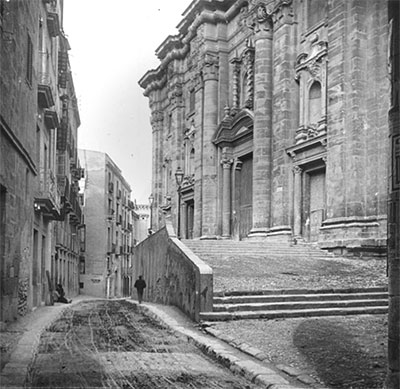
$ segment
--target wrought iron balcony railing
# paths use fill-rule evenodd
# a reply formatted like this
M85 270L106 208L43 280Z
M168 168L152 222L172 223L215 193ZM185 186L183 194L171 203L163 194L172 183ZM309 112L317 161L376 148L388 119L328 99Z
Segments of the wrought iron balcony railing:
M35 211L40 212L47 218L55 219L59 219L61 215L61 198L60 193L54 173L50 170L44 170L40 172L38 189L35 196L35 201L34 203Z

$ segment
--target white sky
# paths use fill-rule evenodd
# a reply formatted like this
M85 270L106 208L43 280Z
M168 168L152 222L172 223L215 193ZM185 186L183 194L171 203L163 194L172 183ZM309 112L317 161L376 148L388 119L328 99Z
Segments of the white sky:
M107 153L122 171L122 174L132 188L132 199L137 199L138 203L147 203L151 190L151 165L152 139L148 101L137 82L148 70L157 68L160 63L154 52L168 35L177 35L176 25L182 20L181 15L192 0L64 0L64 30L71 46L69 54L82 124L78 131L78 147Z

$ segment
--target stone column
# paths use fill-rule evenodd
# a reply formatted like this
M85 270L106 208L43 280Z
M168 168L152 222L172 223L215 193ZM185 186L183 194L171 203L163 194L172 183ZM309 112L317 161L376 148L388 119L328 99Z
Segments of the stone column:
M204 84L203 89L204 96L203 101L202 160L202 209L202 226L201 237L205 239L216 237L216 232L217 222L216 218L217 212L216 208L217 194L217 185L216 180L217 176L216 165L216 150L212 141L217 128L218 114L218 57L206 53L202 70Z
M393 389L400 387L400 175L398 161L400 157L400 45L400 2L392 0L388 2L389 8L389 19L391 35L390 40L391 98L391 107L389 113L390 161L389 174L388 229L388 260L389 294L388 337L388 366L386 382L386 388Z
M240 184L240 174L242 167L242 163L239 159L235 158L233 166L233 170L232 193L232 204L233 208L232 213L232 224L231 228L232 238L239 240L240 236L239 230L240 216L239 210L240 200L236 197L237 191L236 193L236 189Z
M248 237L266 236L270 226L271 208L271 179L272 161L271 157L272 129L272 104L273 70L272 66L273 62L272 41L272 21L270 16L267 12L264 5L259 5L257 12L257 16L256 25L254 31L255 53L254 70L255 74L254 91L254 122L253 137L254 141L253 158L253 225Z
M153 111L151 120L152 130L152 192L154 200L152 205L153 213L152 222L152 226L151 226L154 231L157 231L159 227L158 213L158 209L161 204L161 189L162 187L161 182L162 178L161 173L162 165L160 152L161 146L161 133L163 122L163 115L162 111L156 110L158 111Z
M231 234L230 224L231 214L231 173L232 159L224 158L221 162L223 170L223 181L222 204L222 237L229 238Z
M298 87L293 76L296 62L296 44L297 38L296 33L297 25L294 21L291 0L286 0L277 3L273 13L274 27L273 37L274 67L273 96L274 106L280 108L273 111L273 142L272 165L280 167L272 171L271 187L272 197L270 232L279 235L289 237L292 232L290 225L290 200L291 196L290 183L292 164L285 150L294 143L291 135L298 124Z
M294 187L293 200L294 204L293 211L294 221L293 232L295 237L301 236L301 221L302 199L302 169L298 166L293 166L294 176Z

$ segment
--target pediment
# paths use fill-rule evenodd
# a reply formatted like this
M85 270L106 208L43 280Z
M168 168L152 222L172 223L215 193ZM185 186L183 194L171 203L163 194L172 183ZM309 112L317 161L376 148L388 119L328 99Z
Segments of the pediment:
M253 112L247 109L243 109L233 117L225 117L219 125L214 138L214 143L220 147L231 146L236 142L243 138L252 137L253 132L253 128L254 116Z

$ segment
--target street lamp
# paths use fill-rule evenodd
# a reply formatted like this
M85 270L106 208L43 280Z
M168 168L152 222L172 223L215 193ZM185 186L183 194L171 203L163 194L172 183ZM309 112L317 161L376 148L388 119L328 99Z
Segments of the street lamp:
M178 238L179 240L181 236L180 227L180 218L181 198L181 186L183 179L184 174L181 168L179 167L178 167L175 174L176 181L177 187L178 185L177 191L178 189L178 213L177 218L178 216L177 227L177 232Z
M153 233L152 232L152 206L154 199L153 194L150 194L149 199L148 197L150 208L150 223L149 234Z

